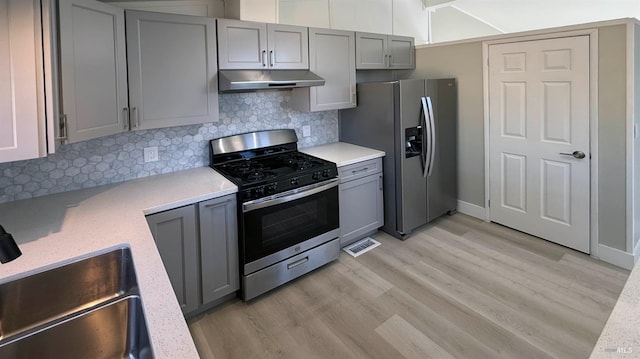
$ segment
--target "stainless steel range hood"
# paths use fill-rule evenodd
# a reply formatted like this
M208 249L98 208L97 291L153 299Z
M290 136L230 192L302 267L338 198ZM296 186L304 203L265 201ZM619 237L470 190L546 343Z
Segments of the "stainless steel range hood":
M325 80L308 70L268 70L263 71L259 70L219 70L219 92L236 92L275 89L282 89L300 87L321 86L325 84Z

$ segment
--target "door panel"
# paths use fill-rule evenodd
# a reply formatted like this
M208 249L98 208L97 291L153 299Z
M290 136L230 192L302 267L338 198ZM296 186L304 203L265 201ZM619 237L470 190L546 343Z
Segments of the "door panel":
M502 200L501 204L502 206L513 210L525 212L526 210L526 157L518 155L503 153L502 156L502 167L501 171L502 175L501 181L502 183Z
M489 155L491 220L502 224L584 252L589 252L590 185L589 138L589 36L572 37L493 45L489 46L489 100L490 126ZM575 151L583 151L586 158L577 158L570 155Z

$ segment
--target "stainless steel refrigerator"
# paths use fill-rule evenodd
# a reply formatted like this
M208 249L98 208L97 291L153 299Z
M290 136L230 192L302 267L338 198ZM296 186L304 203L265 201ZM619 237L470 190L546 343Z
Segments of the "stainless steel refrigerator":
M386 152L383 162L384 200L384 231L403 240L415 229L446 213L456 212L457 198L456 139L457 135L457 88L455 79L413 80L361 83L357 85L357 108L340 110L339 117L341 141L377 149Z

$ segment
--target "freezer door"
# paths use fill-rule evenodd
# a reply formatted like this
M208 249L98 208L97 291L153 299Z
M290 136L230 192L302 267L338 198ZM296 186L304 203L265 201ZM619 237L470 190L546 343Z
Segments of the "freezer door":
M414 156L409 158L405 157L406 138L396 142L398 147L396 160L399 164L399 169L396 173L396 181L397 185L396 194L398 199L397 222L397 230L402 234L407 234L417 227L427 223L427 191L426 180L423 176L423 156ZM396 124L400 130L395 132L404 136L406 128L422 126L424 122L422 118L423 114L421 100L424 95L425 85L425 80L400 80L399 85L399 92L395 98L397 111Z

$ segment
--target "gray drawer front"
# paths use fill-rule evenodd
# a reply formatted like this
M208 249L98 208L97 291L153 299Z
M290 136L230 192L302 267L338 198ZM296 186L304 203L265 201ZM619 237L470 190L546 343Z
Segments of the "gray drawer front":
M342 183L380 172L382 171L382 162L381 158L376 158L376 159L364 161L349 165L341 167L338 169L340 181Z

